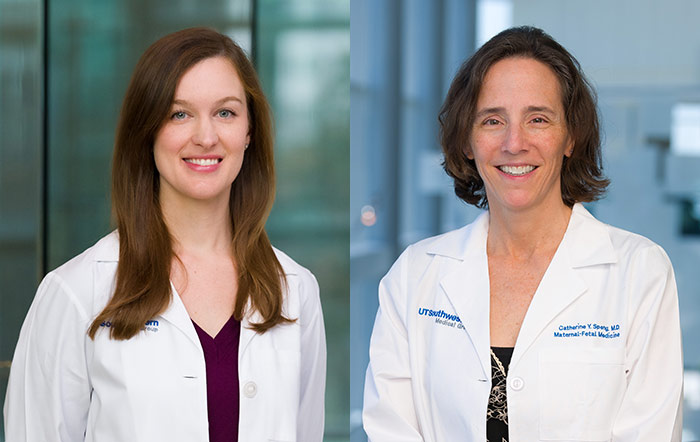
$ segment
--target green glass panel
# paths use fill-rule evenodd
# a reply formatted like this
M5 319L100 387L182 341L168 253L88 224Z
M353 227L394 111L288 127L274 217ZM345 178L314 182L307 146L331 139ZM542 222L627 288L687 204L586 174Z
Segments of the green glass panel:
M314 273L319 281L324 312L328 349L328 370L326 400L326 441L349 440L349 163L349 0L311 1L262 0L257 3L256 41L257 67L266 93L274 110L276 129L277 199L267 226L272 242Z
M22 321L32 299L39 277L40 258L41 168L42 146L42 77L43 73L41 25L42 21L42 2L29 0L0 0L0 402L4 399L10 364ZM0 441L4 436L3 423L0 419Z

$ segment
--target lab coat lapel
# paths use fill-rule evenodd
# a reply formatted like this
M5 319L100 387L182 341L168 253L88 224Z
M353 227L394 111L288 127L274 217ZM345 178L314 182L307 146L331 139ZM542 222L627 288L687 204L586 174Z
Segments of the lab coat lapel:
M455 246L463 249L462 253L441 253L448 256L453 255L459 255L460 262L455 263L454 269L445 274L440 281L441 286L463 324L466 332L479 358L484 374L485 379L489 379L491 370L489 348L490 337L489 324L489 312L490 308L489 295L488 263L486 253L486 242L488 231L488 215L484 213L473 225L462 244L447 245L446 251Z
M251 326L252 323L257 323L262 322L262 317L256 310L249 314L244 315L244 317L241 322L240 334L239 341L239 357L244 354L253 338L258 334ZM249 302L247 309L250 310L250 304Z
M184 333L197 347L201 348L200 342L188 313L177 291L171 281L171 290L172 292L171 301L165 311L158 316L165 320ZM114 267L110 272L115 273L119 258L119 241L118 232L115 230L110 234L103 238L97 245L96 256L95 260L100 263L107 264ZM110 288L109 293L114 291Z
M171 282L171 287L173 292L172 301L167 309L160 316L172 324L182 332L199 347L202 347L196 331L181 299L175 288ZM250 342L257 333L251 327L251 323L261 322L262 318L257 311L249 315L245 315L241 323L239 342L239 355L242 355Z
M241 328L239 340L239 361L246 351L250 343L256 335L260 335L252 328L251 324L261 323L264 322L262 316L257 310L253 310L252 305L249 298L246 308L246 312L241 322ZM290 259L276 249L275 250L279 259L283 264L286 280L286 284L290 284L290 279L292 276L297 274L295 270L291 270L285 267L283 263ZM294 318L296 315L290 315L287 310L288 306L287 301L289 294L285 293L283 297L285 301L283 304L283 315ZM290 290L288 285L284 290Z
M196 346L201 348L200 342L189 315L179 295L171 281L172 298L170 303L166 310L159 316L170 323L176 328L186 335Z
M515 366L520 358L535 341L539 335L555 317L576 299L586 291L586 285L571 267L566 256L566 251L562 250L563 242L557 251L539 285L528 309L517 339L510 365Z
M603 224L598 221L580 204L576 204L565 234L535 293L522 324L511 361L511 366L515 366L521 357L529 348L548 325L565 309L586 291L588 287L580 275L579 268L615 262L616 258L609 235Z

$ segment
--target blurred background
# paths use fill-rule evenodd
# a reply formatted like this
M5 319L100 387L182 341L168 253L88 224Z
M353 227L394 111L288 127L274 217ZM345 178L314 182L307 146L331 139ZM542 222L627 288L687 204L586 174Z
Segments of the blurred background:
M110 232L110 166L115 128L124 92L138 57L158 37L189 26L210 26L233 37L252 57L274 112L276 125L277 199L267 227L273 243L315 274L320 284L328 343L328 375L326 399L326 441L348 441L349 224L349 71L350 43L349 0L150 0L144 1L0 0L0 397L3 401L10 364L19 329L41 277ZM0 441L4 433L0 420Z
M351 193L350 197L351 315L351 442L367 440L361 428L362 394L369 339L376 311L378 282L399 254L411 242L462 226L474 219L479 212L454 196L451 182L440 166L437 114L451 80L460 64L488 39L507 27L526 24L543 28L576 57L597 90L604 133L604 168L612 183L605 200L587 206L600 220L651 238L666 250L674 265L679 293L684 341L685 372L684 441L700 440L700 347L696 338L700 333L700 81L700 34L697 30L700 2L693 0L621 0L617 1L503 0L351 0Z

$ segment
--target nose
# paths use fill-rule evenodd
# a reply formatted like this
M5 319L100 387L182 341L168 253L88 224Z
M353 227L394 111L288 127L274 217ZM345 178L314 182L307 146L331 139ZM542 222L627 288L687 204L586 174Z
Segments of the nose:
M506 136L504 140L502 149L504 152L508 152L512 154L516 154L522 151L526 150L526 144L524 138L523 128L519 125L515 124L511 124L507 129Z
M208 118L202 118L196 124L192 138L193 143L201 146L205 148L210 148L218 143L219 139L215 124Z

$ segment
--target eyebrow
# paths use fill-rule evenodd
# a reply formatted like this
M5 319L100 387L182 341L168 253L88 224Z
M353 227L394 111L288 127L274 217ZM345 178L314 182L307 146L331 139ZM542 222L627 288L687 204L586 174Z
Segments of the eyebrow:
M487 108L481 110L477 112L475 116L477 119L490 114L499 113L505 113L505 107L491 107ZM528 112L540 112L552 114L555 114L554 110L546 106L529 106L525 109L527 113Z
M220 105L227 102L231 101L235 101L240 103L243 104L243 101L239 98L235 96L230 96L219 99L215 103L215 105ZM174 105L192 106L191 105L191 103L186 100L176 99L172 101Z
M485 116L489 114L493 114L502 113L506 110L502 107L489 107L491 108L486 108L481 110L477 112L475 116L477 119Z
M528 106L526 109L527 112L540 112L554 114L555 112L554 110L546 106Z

